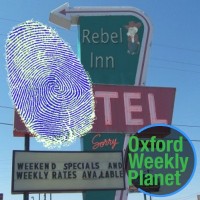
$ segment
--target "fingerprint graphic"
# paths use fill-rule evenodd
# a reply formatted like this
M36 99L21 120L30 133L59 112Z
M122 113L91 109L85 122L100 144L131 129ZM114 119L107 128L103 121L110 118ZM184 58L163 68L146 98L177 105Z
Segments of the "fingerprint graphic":
M16 26L9 34L6 43L6 57L8 76L8 80L10 88L10 93L13 100L14 104L22 119L31 133L35 135L37 140L44 143L45 147L57 147L70 144L78 137L82 136L91 130L95 116L94 111L94 100L91 81L80 62L76 57L67 43L64 42L53 29L48 27L37 21L30 20Z

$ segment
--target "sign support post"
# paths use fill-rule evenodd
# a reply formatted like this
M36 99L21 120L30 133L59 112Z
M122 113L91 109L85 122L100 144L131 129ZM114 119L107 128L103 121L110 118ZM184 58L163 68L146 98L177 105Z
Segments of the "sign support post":
M25 151L29 151L30 149L30 138L29 134L26 134L24 138L24 149ZM23 196L23 200L29 200L29 193L28 192L24 192Z
M90 75L93 84L137 86L146 84L145 83L147 60L148 53L151 41L151 33L152 31L150 22L143 12L135 8L129 7L74 7L76 8L69 7L69 4L65 4L50 12L49 21L69 30L71 25L79 25L80 55L81 62L86 70ZM109 150L110 151L120 150L125 152L127 136L125 140L126 131L117 132L119 131L110 132L106 130L97 134L97 132L93 132L87 135L83 139L83 151L94 151L89 144L87 139L92 137L90 135L96 135L95 139L100 138L105 138L105 141L117 140L119 143L117 147ZM83 200L100 200L105 198L108 200L127 200L128 189L126 189L126 194L121 193L114 190L110 191L87 191L83 193ZM100 91L97 95L100 101L104 99L104 106L110 107L111 102L116 101L118 97L116 93L110 93L104 94ZM107 115L105 125L109 126L112 122L110 111L105 108L105 115ZM108 151L108 146L95 151Z

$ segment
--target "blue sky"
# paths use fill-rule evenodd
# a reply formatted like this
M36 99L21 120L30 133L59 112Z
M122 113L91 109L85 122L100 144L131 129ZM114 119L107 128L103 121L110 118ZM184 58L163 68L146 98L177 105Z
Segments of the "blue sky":
M199 92L200 84L200 41L199 37L200 33L200 22L199 18L200 0L174 0L173 2L168 0L125 0L121 1L117 0L79 0L73 1L69 1L70 6L132 6L144 11L151 21L153 25L153 35L148 64L148 68L146 86L171 87L176 87L176 94L172 124L183 130L193 142L197 153L198 158L200 155L200 121L199 117L200 109L200 96ZM49 12L66 2L62 0L54 0L50 1L44 0L1 0L0 13L0 124L0 139L1 143L0 150L0 193L4 193L4 200L16 200L23 199L21 195L10 195L11 181L11 172L12 150L19 150L24 148L24 143L23 138L14 138L12 134L13 126L2 124L4 123L13 124L13 110L5 107L13 107L9 92L5 67L5 42L7 35L12 28L14 26L29 19L37 20L56 29L60 36L70 44L76 54L77 38L78 40L77 27L72 27L70 31L58 27L48 21ZM200 164L198 159L196 172L190 184L183 190L177 194L163 199L170 200L196 200L199 191L200 169ZM81 194L54 194L53 198L61 200L67 199L74 200L82 199ZM31 150L45 150L41 144L31 138ZM61 150L80 150L79 141L72 145ZM143 200L143 194L131 194L128 199L135 200ZM30 195L38 199L37 195ZM152 199L161 199L157 198Z

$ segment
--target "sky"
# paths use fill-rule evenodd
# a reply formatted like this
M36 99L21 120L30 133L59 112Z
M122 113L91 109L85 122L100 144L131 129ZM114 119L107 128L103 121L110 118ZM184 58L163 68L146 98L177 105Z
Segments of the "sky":
M200 121L199 117L200 109L200 95L199 91L200 85L200 41L199 37L200 33L200 22L199 18L200 0L174 0L173 2L168 0L125 0L121 1L117 0L78 0L74 1L70 0L69 5L73 7L78 6L130 6L135 7L143 11L151 21L153 26L152 42L149 55L146 86L167 87L172 87L176 88L175 102L174 107L172 124L176 126L186 133L193 143L197 154L197 159L200 155ZM24 139L13 137L13 103L9 95L9 89L7 79L5 56L5 43L7 35L12 28L20 23L30 19L34 19L54 28L62 38L70 44L74 52L77 53L77 42L78 38L77 27L73 26L70 30L63 29L55 25L48 21L50 11L67 2L60 0L54 0L50 1L44 0L1 0L0 13L0 137L1 144L0 147L0 193L4 193L4 200L18 200L23 199L22 195L11 195L11 188L12 150L24 150ZM198 159L196 171L194 177L187 187L175 195L163 198L163 200L197 200L197 194L200 194L199 184L200 176L200 164ZM82 199L81 193L76 194L70 193L64 194L53 194L53 199L65 200L63 199L78 200ZM37 143L33 137L30 144L30 150L46 150L41 143ZM80 142L78 141L67 147L60 149L67 151L80 150ZM128 200L142 200L144 195L140 194L130 194ZM38 194L31 195L29 196L38 199ZM152 199L161 199L154 197Z

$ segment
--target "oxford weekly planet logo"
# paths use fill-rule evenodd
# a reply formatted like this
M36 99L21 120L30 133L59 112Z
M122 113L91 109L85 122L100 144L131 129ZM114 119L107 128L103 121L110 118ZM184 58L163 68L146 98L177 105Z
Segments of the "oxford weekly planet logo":
M173 126L161 124L157 124L148 126L140 130L137 134L130 136L127 151L127 156L126 167L127 171L129 188L135 188L139 191L152 196L168 196L176 193L183 189L189 183L193 176L196 168L196 155L194 147L192 143L186 134L180 130Z

